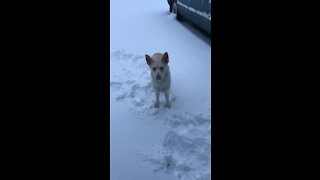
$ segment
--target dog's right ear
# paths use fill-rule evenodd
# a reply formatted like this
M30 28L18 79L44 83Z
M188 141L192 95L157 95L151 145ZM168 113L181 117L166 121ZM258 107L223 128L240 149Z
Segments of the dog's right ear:
M150 66L153 61L151 57L149 55L145 55L147 64Z

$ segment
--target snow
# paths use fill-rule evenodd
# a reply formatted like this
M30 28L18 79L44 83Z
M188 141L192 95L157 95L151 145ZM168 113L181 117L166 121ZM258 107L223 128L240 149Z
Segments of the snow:
M111 0L110 29L110 121L110 164L111 180L151 180L211 180L211 50L211 40L204 35L188 23L176 21L174 14L170 14L167 2L162 0ZM154 108L155 95L151 85L150 72L145 60L145 54L151 55L157 52L168 52L172 83L170 93L171 109L164 107L165 101L164 96L160 95L160 109Z

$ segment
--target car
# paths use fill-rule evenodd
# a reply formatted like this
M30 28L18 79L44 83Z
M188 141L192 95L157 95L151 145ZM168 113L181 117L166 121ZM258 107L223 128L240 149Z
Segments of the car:
M176 14L176 18L180 21L185 20L189 21L198 27L206 32L210 35L211 35L211 0L167 0L169 5L169 11Z

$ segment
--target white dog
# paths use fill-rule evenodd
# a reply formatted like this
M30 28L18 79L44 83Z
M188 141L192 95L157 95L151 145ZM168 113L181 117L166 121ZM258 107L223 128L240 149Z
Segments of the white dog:
M169 57L167 51L163 54L159 53L155 53L151 58L149 55L146 55L146 61L150 68L151 72L152 82L156 95L156 97L155 108L159 108L160 102L159 103L159 98L160 92L164 93L165 95L166 103L166 107L170 108L171 106L169 100L169 92L171 83L171 79L169 67L168 65L169 61Z

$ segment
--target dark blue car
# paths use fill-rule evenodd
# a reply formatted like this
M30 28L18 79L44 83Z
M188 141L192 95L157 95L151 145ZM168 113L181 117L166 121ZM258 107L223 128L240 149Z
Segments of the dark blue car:
M169 11L175 13L176 13L176 17L179 21L183 20L187 20L191 22L211 35L211 0L167 0L169 5Z

